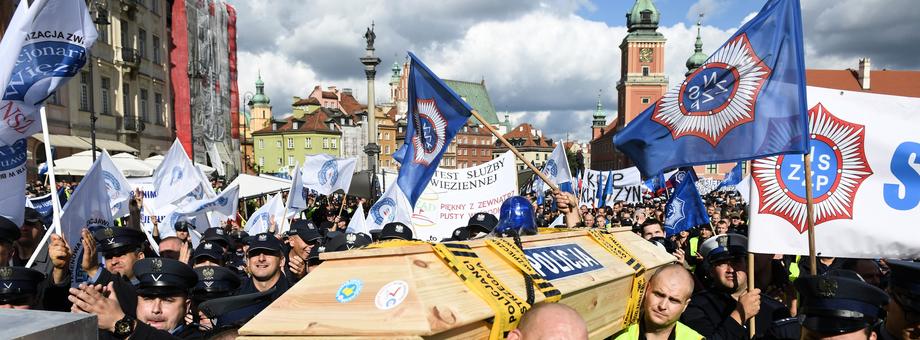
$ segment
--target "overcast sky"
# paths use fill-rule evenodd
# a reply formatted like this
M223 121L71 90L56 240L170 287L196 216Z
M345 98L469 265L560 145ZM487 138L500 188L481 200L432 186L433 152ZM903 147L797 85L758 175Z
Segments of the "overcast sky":
M615 82L619 79L620 52L618 46L626 34L625 17L634 0L411 0L364 1L348 0L227 0L237 8L239 85L241 93L253 91L257 73L260 69L276 115L288 114L293 96L306 96L315 85L352 88L361 102L367 101L363 68L358 59L363 53L365 28L376 22L376 51L382 62L378 68L376 89L378 102L388 100L390 69L394 61L403 61L407 51L413 51L441 78L472 81L484 80L499 115L507 111L515 123L530 122L553 138L589 139L592 115L599 92L609 120L615 116L616 102ZM920 69L920 4L915 0L802 0L807 68L832 69L855 68L859 57L871 57L873 69ZM763 0L655 0L663 18L659 30L667 38L665 62L671 85L684 77L686 59L692 54L698 12L704 12L702 34L705 52L709 54L762 7Z

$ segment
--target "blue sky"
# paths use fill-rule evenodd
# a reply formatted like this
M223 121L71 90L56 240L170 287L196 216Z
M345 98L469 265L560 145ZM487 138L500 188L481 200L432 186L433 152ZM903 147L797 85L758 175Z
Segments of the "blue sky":
M741 0L717 0L696 2L687 0L658 0L654 2L661 13L661 25L666 26L671 26L677 23L694 23L697 13L690 13L691 7L705 9L704 24L724 28L736 27L741 20L750 13L758 10L763 6L763 1ZM613 26L625 25L625 14L632 7L634 2L630 0L592 0L589 6L582 6L575 14L587 19L601 21Z

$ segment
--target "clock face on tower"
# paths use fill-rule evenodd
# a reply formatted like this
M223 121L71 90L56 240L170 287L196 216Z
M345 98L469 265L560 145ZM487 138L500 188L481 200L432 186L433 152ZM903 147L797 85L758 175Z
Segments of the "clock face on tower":
M651 62L653 59L653 49L651 48L641 48L639 51L639 58L640 62Z

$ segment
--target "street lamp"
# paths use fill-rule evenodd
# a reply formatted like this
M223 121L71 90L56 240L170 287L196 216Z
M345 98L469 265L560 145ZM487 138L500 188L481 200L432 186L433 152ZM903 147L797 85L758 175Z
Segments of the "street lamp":
M93 17L93 23L99 25L110 25L111 23L108 18L109 13L107 9L107 4L103 1L95 0L93 3L93 9L95 10L95 14ZM97 118L94 106L90 107L90 121L92 159L94 163L96 159L96 124ZM92 86L93 83L94 74L93 69L93 62L91 53L88 53L89 57L90 80L89 81Z

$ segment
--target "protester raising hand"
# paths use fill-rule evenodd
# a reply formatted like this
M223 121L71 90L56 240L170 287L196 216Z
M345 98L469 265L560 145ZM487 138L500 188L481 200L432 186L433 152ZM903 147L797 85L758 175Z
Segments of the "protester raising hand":
M53 266L52 274L53 282L58 285L64 283L67 273L67 267L73 255L70 249L62 237L56 234L52 234L50 237L50 241L48 247L48 254Z
M576 208L578 199L573 194L556 189L553 194L559 211L565 214L566 227L571 228L575 228L580 219L579 213Z
M87 313L97 315L98 328L102 330L114 331L116 322L124 318L125 314L120 305L116 294L115 294L112 281L107 286L82 284L77 288L70 288L70 294L68 298L73 304L71 311L77 313Z
M83 249L83 255L81 265L83 269L90 277L94 277L99 268L98 259L96 249L96 242L88 228L82 228L81 233L82 238L81 241Z

